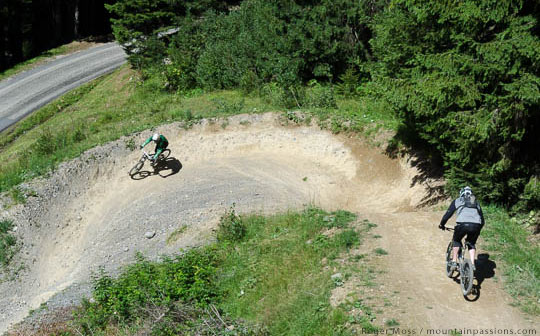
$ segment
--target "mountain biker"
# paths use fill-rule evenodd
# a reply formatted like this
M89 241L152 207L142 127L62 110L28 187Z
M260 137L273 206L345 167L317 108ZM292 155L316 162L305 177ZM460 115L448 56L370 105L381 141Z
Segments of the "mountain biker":
M152 141L156 144L155 150L155 154L149 159L154 163L155 163L160 154L164 151L163 150L167 148L169 143L165 136L155 133L150 137L142 144L140 146L141 149L145 147L146 145Z
M451 265L452 269L457 269L457 257L460 247L462 246L461 241L466 234L466 243L469 247L470 258L473 265L473 270L475 270L475 244L477 240L484 223L484 218L482 210L473 193L471 188L467 186L460 190L460 196L452 202L445 214L443 216L439 225L440 229L444 230L446 222L450 219L453 213L457 211L456 224L452 240L453 240L453 249Z

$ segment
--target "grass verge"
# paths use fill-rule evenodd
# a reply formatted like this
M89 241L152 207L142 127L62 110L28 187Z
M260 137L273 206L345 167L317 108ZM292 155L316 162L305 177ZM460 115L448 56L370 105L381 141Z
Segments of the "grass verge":
M511 218L505 210L489 205L485 208L486 218L486 224L481 235L487 242L487 249L493 253L493 259L501 262L501 268L505 279L504 284L506 289L514 299L515 304L529 314L538 316L540 312L540 265L538 240L532 240L536 237L531 234L530 220L531 215Z
M353 215L344 212L329 214L317 209L309 208L302 213L291 213L269 217L253 216L243 219L246 226L245 236L237 243L231 243L230 239L222 243L227 252L219 277L219 284L224 294L221 306L231 317L246 319L267 327L270 335L327 335L348 334L344 327L347 320L346 311L338 307L331 307L329 301L332 289L337 285L332 275L339 272L346 273L336 260L340 254L358 244L360 240L360 234L349 226L350 221L354 219ZM330 238L322 233L332 227L342 229ZM325 257L329 261L326 266L322 261ZM233 232L242 232L236 228Z
M256 215L240 217L232 210L222 218L217 242L209 246L190 250L178 256L165 258L159 262L151 262L140 256L138 262L126 268L119 277L114 278L102 273L94 278L94 290L92 298L85 301L76 311L74 319L60 328L55 324L55 333L59 335L128 335L141 334L164 335L192 334L209 335L351 335L351 320L344 306L332 307L329 302L332 290L343 283L352 270L340 262L339 256L360 244L364 231L353 228L354 215L343 211L330 213L314 208L308 208L301 212L292 212L265 217ZM324 234L334 227L332 236ZM377 329L364 320L364 325Z
M14 254L15 250L16 239L10 232L13 228L13 222L10 220L1 220L0 223L0 267L5 268L9 263Z

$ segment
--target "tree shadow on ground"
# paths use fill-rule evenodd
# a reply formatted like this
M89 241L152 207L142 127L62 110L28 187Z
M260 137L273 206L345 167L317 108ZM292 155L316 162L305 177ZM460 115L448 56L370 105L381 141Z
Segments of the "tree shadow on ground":
M409 164L418 171L418 175L414 176L411 182L411 188L419 184L424 186L428 193L422 198L418 206L421 207L433 205L447 198L444 189L444 185L441 181L444 175L443 159L437 151L429 145L407 130L406 126L401 126L396 134L390 141L385 151L386 155L393 159L400 157L408 157Z
M181 162L177 159L173 157L169 157L166 159L158 161L152 168L154 169L152 171L148 170L142 170L135 174L131 176L132 179L137 180L141 180L152 175L157 175L163 178L166 178L173 175L177 174L181 170L183 166Z

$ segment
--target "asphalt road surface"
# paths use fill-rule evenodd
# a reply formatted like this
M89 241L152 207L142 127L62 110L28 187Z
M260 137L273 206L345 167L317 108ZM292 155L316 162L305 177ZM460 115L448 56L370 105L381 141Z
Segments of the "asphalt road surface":
M108 43L56 59L46 64L14 76L0 82L0 132L29 114L60 96L84 83L110 72L122 65L126 60L126 55L121 47L116 43Z

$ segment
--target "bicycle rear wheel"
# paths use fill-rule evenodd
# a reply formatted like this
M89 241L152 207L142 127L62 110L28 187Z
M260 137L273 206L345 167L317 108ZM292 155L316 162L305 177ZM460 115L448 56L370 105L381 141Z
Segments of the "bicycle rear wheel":
M170 149L167 148L162 151L162 153L160 153L158 160L163 160L167 159L170 155L171 152Z
M468 259L463 259L460 272L460 283L462 290L463 295L465 296L469 295L472 289L473 285L474 278L474 274L472 262Z
M453 243L454 242L450 241L447 248L446 255L446 273L448 277L452 278L454 272L455 271L451 269L450 263L452 260Z

